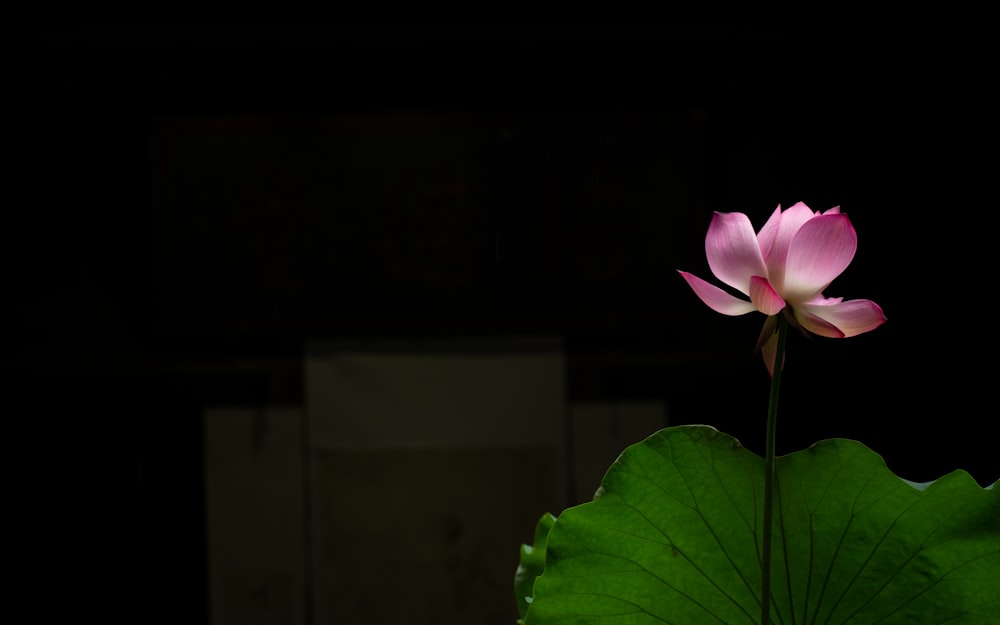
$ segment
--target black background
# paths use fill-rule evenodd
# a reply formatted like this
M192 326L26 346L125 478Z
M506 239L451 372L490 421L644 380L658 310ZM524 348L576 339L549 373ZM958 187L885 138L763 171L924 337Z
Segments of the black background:
M703 25L684 27L509 25L346 26L303 29L56 29L17 33L7 53L7 188L3 224L3 366L10 485L17 503L7 509L26 531L11 538L26 555L22 577L40 610L69 608L113 617L140 605L161 605L163 614L196 623L206 610L200 410L206 403L255 403L297 399L294 372L285 386L266 375L239 373L233 363L256 359L294 363L306 338L552 332L563 335L569 350L571 399L667 398L675 422L707 422L760 449L768 379L752 348L761 317L724 318L703 307L674 274L622 291L654 303L644 314L614 314L614 305L516 317L461 317L442 308L392 322L389 315L357 332L307 324L228 327L215 321L178 332L162 315L164 291L158 277L158 232L152 209L154 124L169 117L263 115L293 116L428 112L445 117L479 113L569 116L599 124L672 113L700 118L696 214L678 216L693 244L674 259L679 267L710 278L700 247L713 210L747 212L758 228L774 207L804 201L816 210L841 205L859 232L859 253L827 295L873 299L890 320L876 331L845 341L792 337L782 400L779 452L793 451L821 438L844 436L868 443L901 477L922 482L962 468L984 485L996 480L995 295L997 262L995 66L988 60L989 37L974 25L937 23L911 29ZM597 386L573 364L589 356L627 364L601 369Z

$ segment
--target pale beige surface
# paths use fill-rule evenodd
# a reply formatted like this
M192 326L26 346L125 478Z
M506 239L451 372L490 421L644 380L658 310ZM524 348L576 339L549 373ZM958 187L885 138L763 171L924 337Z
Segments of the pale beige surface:
M478 341L465 348L461 342L432 342L377 346L367 350L362 346L314 348L305 360L306 406L311 419L311 440L314 448L396 448L438 446L561 446L565 415L564 360L559 343L526 341L523 351L507 345L502 341L487 343Z
M457 449L328 451L317 456L319 483L318 509L323 538L325 623L436 625L511 625L517 617L512 582L522 542L531 542L535 524L543 512L551 510L553 457L549 449Z
M510 625L517 616L512 584L521 544L532 541L535 523L543 513L561 511L566 499L565 406L564 359L559 341L501 339L314 345L307 349L305 397L313 464L311 493L314 504L315 612L319 623L438 625Z

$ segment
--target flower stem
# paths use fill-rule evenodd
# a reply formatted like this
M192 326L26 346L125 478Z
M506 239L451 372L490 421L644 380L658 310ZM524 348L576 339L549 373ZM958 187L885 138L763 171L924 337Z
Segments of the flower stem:
M770 390L766 431L764 500L763 519L763 548L761 569L761 625L770 625L770 584L773 518L773 492L776 486L775 463L775 451L777 408L788 330L788 322L783 313L778 313L777 318L777 343Z

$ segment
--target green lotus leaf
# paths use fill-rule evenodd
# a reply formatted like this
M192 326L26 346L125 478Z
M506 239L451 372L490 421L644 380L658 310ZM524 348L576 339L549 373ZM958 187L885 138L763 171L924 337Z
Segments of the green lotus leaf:
M522 622L532 596L535 579L543 572L545 564L547 537L556 520L555 516L550 513L544 513L537 523L532 546L524 543L521 547L519 564L515 574L514 586L519 616L518 624Z
M667 428L626 449L606 475L593 501L563 510L548 533L544 572L535 579L525 625L570 624L755 624L760 622L761 550L764 461L733 438L706 425ZM834 438L777 459L771 596L772 622L778 625L997 625L1000 613L1000 489L980 486L964 471L954 471L933 482L918 485L893 475L881 457L857 441Z

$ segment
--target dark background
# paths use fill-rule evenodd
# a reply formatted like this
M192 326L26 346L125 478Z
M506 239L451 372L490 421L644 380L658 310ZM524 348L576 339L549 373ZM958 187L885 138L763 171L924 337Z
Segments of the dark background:
M758 228L776 205L804 201L816 210L841 205L859 232L859 254L826 294L879 302L890 321L876 331L844 341L792 337L782 397L779 452L791 452L824 437L855 437L880 452L897 475L920 482L963 468L983 485L996 481L995 432L996 139L995 67L987 59L988 38L976 25L937 23L909 29L704 25L668 28L623 26L364 26L300 29L51 30L17 33L7 50L6 187L3 227L3 359L11 515L25 531L10 538L25 556L21 578L39 610L70 608L114 617L138 605L161 604L163 615L197 623L206 606L200 411L206 405L300 402L300 360L306 339L558 334L566 341L570 401L666 399L674 423L708 422L761 452L768 380L753 347L762 317L723 318L702 305L672 270L680 267L710 279L701 245L713 210L746 212ZM523 148L480 155L505 172L530 172L536 187L515 176L480 177L475 197L495 199L454 262L476 261L474 276L430 283L341 252L323 256L355 305L345 313L319 271L237 288L169 270L176 237L154 194L163 166L156 138L175 120L292 119L374 116L383 122L427 114L448 127L512 133ZM654 153L634 151L623 164L593 148L609 127L658 130L679 120L688 128L682 208L638 204L635 186L600 187L601 202L579 210L566 203L538 233L530 216L546 202L531 194L552 179L572 188L571 158L583 188L597 180L630 181L628 169ZM431 234L413 255L441 258ZM225 250L267 235L233 233ZM646 222L664 225L663 239L639 226ZM396 229L396 244L407 241L405 219ZM545 159L529 150L548 140ZM622 219L615 192L631 211ZM197 250L214 250L210 237Z

